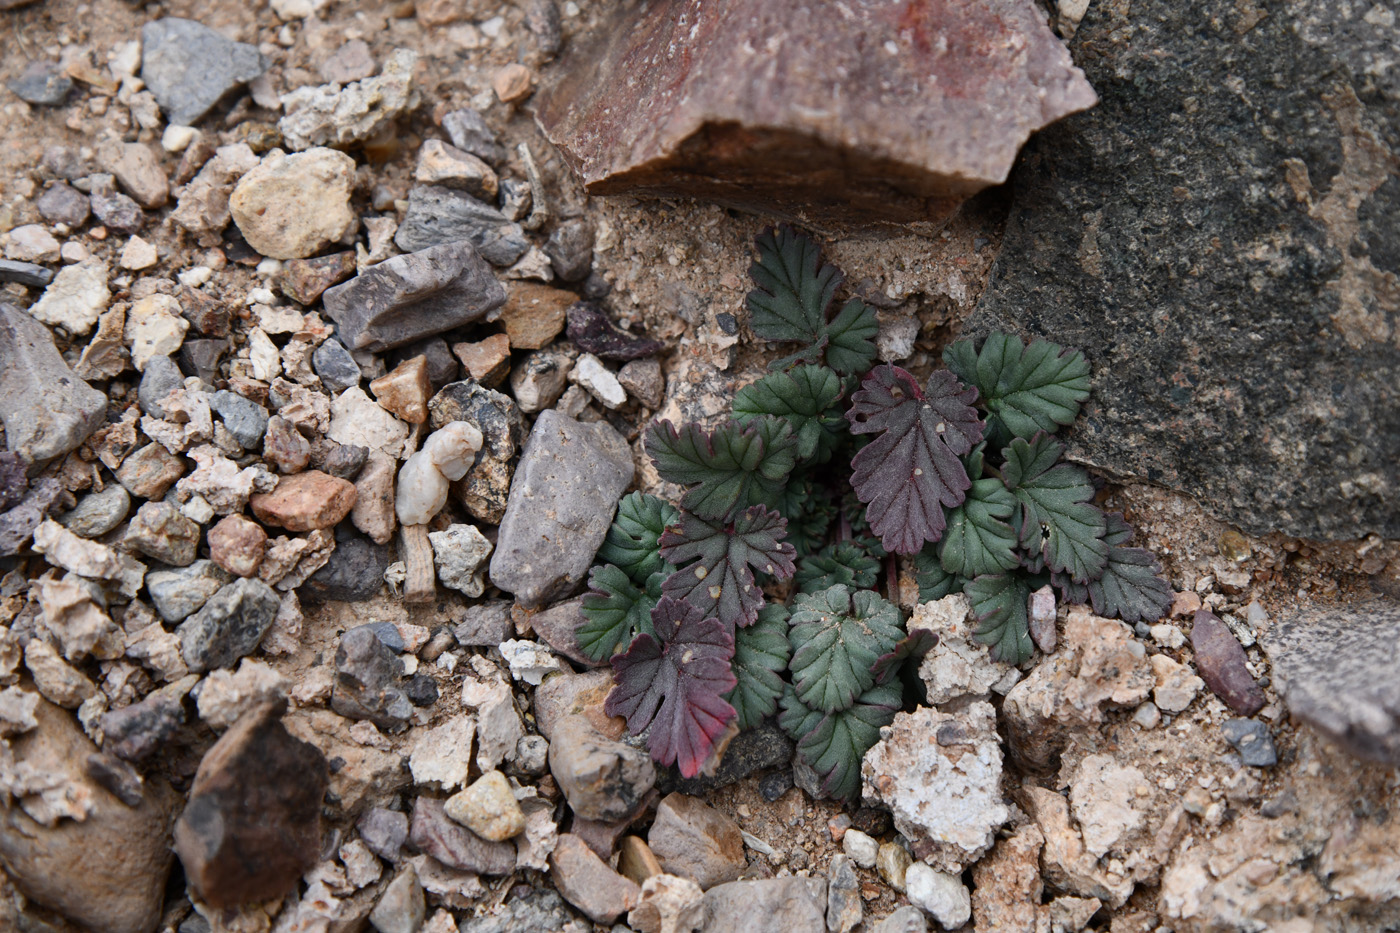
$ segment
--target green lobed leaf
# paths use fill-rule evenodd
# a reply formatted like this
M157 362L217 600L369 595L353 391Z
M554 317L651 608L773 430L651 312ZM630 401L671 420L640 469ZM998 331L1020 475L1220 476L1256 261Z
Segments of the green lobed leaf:
M669 421L654 422L646 431L645 447L663 480L693 486L682 499L681 507L704 518L729 520L750 506L770 503L780 497L785 482L796 463L795 440L788 424L779 418L761 417L745 426L731 420L710 433L695 423L684 423L678 431Z
M979 352L969 340L957 341L946 348L943 357L945 363L963 382L976 387L987 413L987 437L997 448L1004 447L1013 437L1032 438L1038 431L1055 432L1060 426L1071 424L1090 391L1090 368L1080 351L1067 351L1057 344L1041 339L1034 340L1028 348L1017 336L996 332L987 336Z
M758 571L782 580L790 578L794 571L794 549L783 541L786 522L778 513L757 505L741 513L733 523L707 520L691 513L683 513L680 524L667 530L660 540L662 555L679 568L663 582L663 593L672 598L689 602L707 616L713 615L729 626L747 626L754 622L764 599L752 572Z
M821 790L824 796L851 801L858 796L861 785L861 766L864 756L879 740L879 730L890 724L902 703L902 691L898 679L866 690L850 707L828 715L805 707L792 690L785 694L783 702L788 731L798 742L798 754L822 779Z
M821 251L813 239L787 225L761 232L756 241L759 258L748 270L757 287L746 296L752 330L764 339L804 343L808 345L773 367L782 369L794 362L819 363L824 353L830 367L845 374L867 370L876 355L873 339L879 328L873 310L852 298L830 322L826 319L837 288L845 278L833 265L822 263Z
M643 587L637 586L627 574L613 564L594 566L589 577L591 591L582 598L582 610L585 620L575 633L582 653L594 660L602 661L625 649L637 634L653 632L650 614L661 594L661 584L667 573L659 571L651 576Z
M775 711L786 686L781 675L787 668L791 651L787 637L788 613L784 606L771 604L759 610L757 621L749 627L737 629L735 633L735 653L731 667L737 679L737 686L723 698L737 710L739 730L754 728Z
M905 635L900 610L871 591L861 589L853 594L845 586L837 585L819 593L798 595L790 621L789 638L793 651L790 667L797 696L803 703L827 713L837 712L848 707L864 692L874 685L872 667L880 656L892 650Z
M665 528L679 520L679 512L669 503L655 496L635 491L621 499L616 516L596 557L597 563L617 565L637 584L642 584L653 574L662 570L667 564L660 555L658 541Z
M742 389L736 395L733 405L734 418L744 425L765 415L780 417L789 424L796 439L797 456L804 461L826 463L848 434L842 412L833 407L842 395L842 379L832 370L824 366L802 365L788 372L773 373Z
M846 541L827 546L817 553L799 561L794 579L799 591L803 593L819 592L838 584L857 589L872 589L878 581L880 562L855 541Z
M1101 578L1088 582L1088 595L1096 614L1108 617L1116 617L1130 624L1140 621L1153 622L1165 615L1174 600L1171 588L1160 576L1161 566L1148 550L1125 546L1132 536L1132 529L1118 512L1107 516L1108 528L1106 538L1109 548L1106 568Z
M816 484L808 475L796 476L788 482L780 501L771 504L788 521L787 538L799 557L805 557L820 549L837 514L837 508L830 491L823 485Z
M1028 602L1031 590L1023 576L1018 573L979 576L969 582L964 591L978 620L974 633L976 640L990 647L992 659L1018 665L1030 658L1033 648L1029 633Z
M1003 479L1020 506L1017 523L1020 529L1020 544L1031 551L1043 553L1050 571L1067 573L1075 582L1086 582L1101 576L1107 563L1109 547L1104 538L1107 529L1104 513L1088 501L1094 496L1094 489L1087 472L1075 465L1059 462L1065 446L1047 434L1039 433L1031 442L1017 437L1004 451Z
M927 629L919 628L910 633L889 652L877 659L872 669L877 685L888 682L897 675L906 662L919 662L939 641L938 635Z
M915 578L921 603L939 599L952 594L963 592L968 579L955 574L949 573L944 567L933 546L926 546L914 559Z
M1000 480L993 477L974 481L962 503L948 512L946 529L939 547L941 563L948 573L968 578L1011 570L1021 562L1016 553L1016 534L1006 520L1010 518L1016 507L1016 501Z

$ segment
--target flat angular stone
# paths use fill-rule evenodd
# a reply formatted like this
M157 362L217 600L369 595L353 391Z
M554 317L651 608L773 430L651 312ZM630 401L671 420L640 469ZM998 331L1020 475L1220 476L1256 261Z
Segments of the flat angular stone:
M4 424L7 446L30 461L45 462L68 453L77 447L105 422L107 397L76 376L58 352L46 327L11 304L0 302L0 357L5 363L0 369L0 418Z
M35 482L20 501L0 516L0 556L14 556L27 543L64 490L57 480L45 477Z
M1034 130L1095 103L1094 92L1049 29L1043 11L1030 0L1004 0L975 4L854 5L839 16L812 16L803 0L745 0L736 4L688 4L684 16L671 7L623 5L593 33L594 41L570 44L552 85L536 94L537 120L592 193L701 197L738 207L864 223L887 221L939 226L961 200L983 187L1004 181L1020 146Z
M392 125L392 121L404 110L416 106L419 98L413 86L413 71L418 58L417 53L406 49L396 49L390 54L380 74L342 87L337 84L301 87L284 97L283 105L286 114L277 125L291 150L302 150L315 146L344 147L370 138Z
M483 839L451 819L446 813L443 801L421 796L415 799L409 834L409 844L447 866L458 870L496 876L508 875L515 868L516 852L514 845L506 842L494 842Z
M514 636L514 626L510 612L511 603L506 600L485 600L463 610L463 620L453 627L453 633L459 644L465 647L495 647Z
M182 656L191 671L198 672L226 667L255 649L275 619L281 603L275 592L260 580L243 578L223 587L196 613L179 626L176 632L181 641Z
M296 886L297 879L317 861L321 847L321 808L328 784L328 764L318 748L289 734L281 723L282 702L272 700L247 711L204 755L189 793L189 801L174 828L175 847L191 887L211 906L228 909L248 902L278 899Z
M512 349L540 349L551 343L566 326L568 308L577 302L577 296L572 292L533 282L516 282L511 284L506 303L500 314L500 322L505 327Z
M327 313L340 327L341 339L353 349L376 351L398 346L475 321L504 303L505 291L471 243L452 242L386 260L347 282L327 290L322 297Z
M88 196L62 181L58 181L44 191L34 204L43 218L55 223L64 223L75 228L86 222L91 213L91 207Z
M142 30L142 60L141 77L173 125L192 126L233 89L261 75L269 66L269 60L252 45L230 41L212 29L192 20L168 17L145 24Z
M629 361L658 354L664 349L664 345L659 341L638 337L619 329L597 305L587 302L577 302L567 309L567 330L570 341L583 350L600 358L618 361Z
M469 241L487 262L500 267L510 266L529 249L530 244L519 224L510 221L495 208L465 192L434 185L417 186L410 191L408 209L395 235L394 243L407 252L413 252L460 241Z
M129 525L124 541L125 546L164 563L182 567L191 564L195 558L200 539L200 526L179 512L171 503L162 501L143 503Z
M704 889L737 879L746 867L747 862L740 828L732 819L697 798L674 792L661 801L648 837L649 845L662 867L667 873L693 879Z
M347 154L321 147L287 155L276 149L267 155L255 168L243 175L228 201L232 218L247 241L260 254L281 260L302 260L339 241L358 226L358 218L349 205L355 181L355 162Z
M6 86L16 95L28 103L43 106L58 106L64 103L73 87L72 79L64 75L60 63L37 59L32 61L14 78L6 82Z
M505 160L506 152L500 144L496 135L479 112L472 109L462 109L447 113L442 120L442 127L448 134L453 146L476 156L489 163L498 163Z
M211 560L198 560L181 569L166 571L156 571L148 574L145 581L152 604L162 619L170 624L182 622L206 604L210 598L231 581L229 574Z
M1093 395L1068 439L1071 459L1184 492L1247 533L1334 539L1400 536L1400 350L1395 334L1400 302L1400 234L1392 221L1400 207L1400 88L1390 79L1375 83L1400 41L1400 22L1388 12L1373 23L1342 3L1301 4L1254 17L1229 0L1184 6L1167 0L1092 5L1069 45L1104 100L1035 141L1015 177L1016 198L993 276L963 334L978 337L993 328L1040 336L1083 351L1093 368Z
M566 899L596 923L608 925L638 905L641 893L640 887L634 882L620 875L601 859L576 835L564 834L559 837L555 850L549 858L551 880Z
M306 259L294 259L284 263L283 270L278 280L279 287L284 294L303 305L311 305L329 288L347 280L356 273L355 255L352 250Z
M46 288L53 280L56 272L43 266L30 262L2 259L0 263L0 282L14 282L33 288Z
M332 527L348 515L356 499L355 486L347 481L316 470L282 477L272 492L254 494L250 499L250 504L258 520L296 532L304 532Z
M336 678L333 686L331 705L335 712L350 719L369 720L386 731L401 731L412 713L412 705L403 692L403 665L394 649L383 641L372 626L362 625L347 631L341 637L335 653Z
M633 817L652 789L656 778L655 767L645 751L603 735L581 714L563 716L551 729L548 760L551 773L575 814L582 819L608 823L616 823Z
M1247 668L1245 652L1235 636L1221 620L1208 611L1198 610L1195 615L1190 636L1196 666L1208 687L1240 716L1252 716L1264 707L1266 701L1262 691Z
M761 917L764 928L792 933L826 933L827 884L823 877L787 877L755 881L737 881L717 886L706 892L703 901L705 933L752 933L757 919Z
M631 482L634 468L630 449L623 438L607 423L583 424L550 409L539 416L527 441L511 487L511 494L490 568L491 582L511 594L526 608L538 608L553 599L569 595L582 582L610 523L618 498Z
M1349 607L1298 611L1266 632L1261 643L1269 659L1275 683L1291 713L1356 757L1395 766L1400 763L1400 685L1393 673L1393 656L1400 633L1400 605L1384 599Z
M152 443L135 451L125 458L116 472L117 479L131 495L148 499L159 499L187 470L182 459L170 453L160 444Z

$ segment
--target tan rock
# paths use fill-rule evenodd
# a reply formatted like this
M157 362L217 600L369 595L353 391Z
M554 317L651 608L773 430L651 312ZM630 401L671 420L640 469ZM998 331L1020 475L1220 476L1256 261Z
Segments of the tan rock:
M282 478L272 492L255 494L248 500L258 520L296 532L302 532L331 528L345 517L354 505L356 494L354 485L344 480L316 470Z
M396 461L379 450L372 450L355 482L356 498L351 513L351 519L354 526L378 544L386 544L392 539L396 524L394 486L397 469Z
M506 303L500 312L500 321L505 328L511 347L517 349L540 349L550 343L565 328L567 308L580 299L574 293L538 283L520 281L510 283Z
M520 63L511 63L497 70L492 79L492 86L499 100L505 103L518 101L528 96L533 90L534 76L530 69Z
M497 334L475 343L458 343L453 345L452 350L465 368L469 376L487 388L495 388L505 379L510 370L510 356L511 346L509 337L504 334Z
M980 930L995 930L1019 933L1037 933L1048 929L1048 908L1040 903L1043 889L1039 868L1039 857L1044 841L1041 831L1032 823L1019 827L1016 832L998 842L991 853L973 867L972 911L976 928Z
M172 860L169 829L177 798L159 776L146 777L139 806L129 807L86 775L85 763L97 750L67 712L42 702L35 711L40 727L10 740L14 763L2 767L22 766L32 775L41 775L71 796L88 802L87 814L83 820L62 819L48 827L30 817L20 805L24 798L0 806L0 861L17 887L30 899L53 909L89 929L112 933L147 933L157 927L163 904L165 884Z
M355 180L355 162L347 154L320 147L289 155L275 149L242 177L229 200L231 216L250 245L263 255L282 260L303 259L340 240L356 228L358 220L349 203Z
M169 183L157 157L148 146L138 143L123 143L115 142L103 146L99 151L99 158L105 171L113 175L122 188L143 208L154 209L166 205L169 195Z
M642 892L637 885L614 871L604 862L577 836L564 834L559 837L555 850L549 858L551 879L563 897L597 923L609 925L638 904Z
M461 189L484 201L495 203L498 189L498 179L494 170L478 157L441 141L431 139L424 142L420 149L414 177L420 183Z
M250 577L256 573L264 558L267 539L266 533L260 526L241 515L233 514L225 517L212 527L207 534L211 560L221 568L237 576Z
M134 496L147 499L161 499L170 486L185 473L186 467L182 459L170 453L161 444L151 443L127 456L116 471L117 480Z
M628 925L640 933L688 933L702 928L704 922L703 893L699 886L689 879L655 872L642 883L640 899L628 915Z
M96 694L96 687L86 676L66 663L52 646L39 638L32 638L25 647L24 661L40 694L54 704L69 709L76 709L85 701Z
M645 883L648 878L664 873L660 863L645 841L633 834L622 837L618 850L618 871L626 877L643 886L645 899ZM696 886L697 895L700 889Z
M649 844L658 861L667 873L693 879L704 889L737 879L746 865L743 839L738 825L726 815L710 807L697 798L673 792L660 802L649 836Z
M449 817L465 826L483 838L492 841L504 841L520 834L526 827L526 818L514 795L509 780L499 771L493 770L485 773L468 787L445 801L445 809Z
M1202 679L1191 672L1190 668L1163 654L1155 654L1149 659L1156 682L1153 692L1153 698L1157 707L1167 713L1178 713L1187 709L1205 683Z
M392 371L372 381L370 387L379 405L409 424L422 424L428 420L427 402L433 396L426 355L420 355L403 361Z

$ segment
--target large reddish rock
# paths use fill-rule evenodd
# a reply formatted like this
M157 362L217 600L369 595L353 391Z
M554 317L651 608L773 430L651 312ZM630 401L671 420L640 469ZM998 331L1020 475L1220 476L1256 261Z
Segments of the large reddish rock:
M554 83L536 95L538 122L593 193L700 197L743 208L859 223L900 222L936 227L971 193L1005 180L1019 148L1036 129L1096 103L1095 93L1046 23L1045 14L1035 1L864 0L815 14L805 0L675 0L645 3L625 2L566 54Z
M312 470L282 478L272 492L255 494L249 499L253 512L260 521L295 532L304 532L333 527L348 515L356 500L356 489L352 483L317 470Z
M314 746L290 735L281 723L282 702L272 700L249 710L217 741L202 760L190 790L188 804L174 827L175 848L192 889L209 905L221 908L279 898L295 887L298 878L317 861L321 846L321 808L328 784L328 766L324 755Z

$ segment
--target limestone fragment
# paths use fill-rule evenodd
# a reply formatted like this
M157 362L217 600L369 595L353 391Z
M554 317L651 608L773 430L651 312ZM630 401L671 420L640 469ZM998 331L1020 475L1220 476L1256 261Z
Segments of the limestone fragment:
M483 594L485 583L485 562L493 546L475 526L454 524L439 532L430 532L428 537L432 544L438 579L443 585L455 589L469 597L478 597Z
M355 180L355 161L339 151L319 147L288 155L274 148L256 167L244 174L229 199L230 214L249 244L262 255L282 260L304 259L345 238L359 223L349 203Z
M60 269L39 300L27 312L35 319L50 326L58 326L76 336L86 335L107 308L110 297L107 281L109 267L101 260L89 259Z
M293 150L303 150L316 146L344 147L370 138L390 127L399 113L417 106L418 95L413 86L413 73L418 55L406 49L396 49L385 62L381 74L342 87L336 84L302 87L283 97L282 104L286 114L277 125L287 143Z

